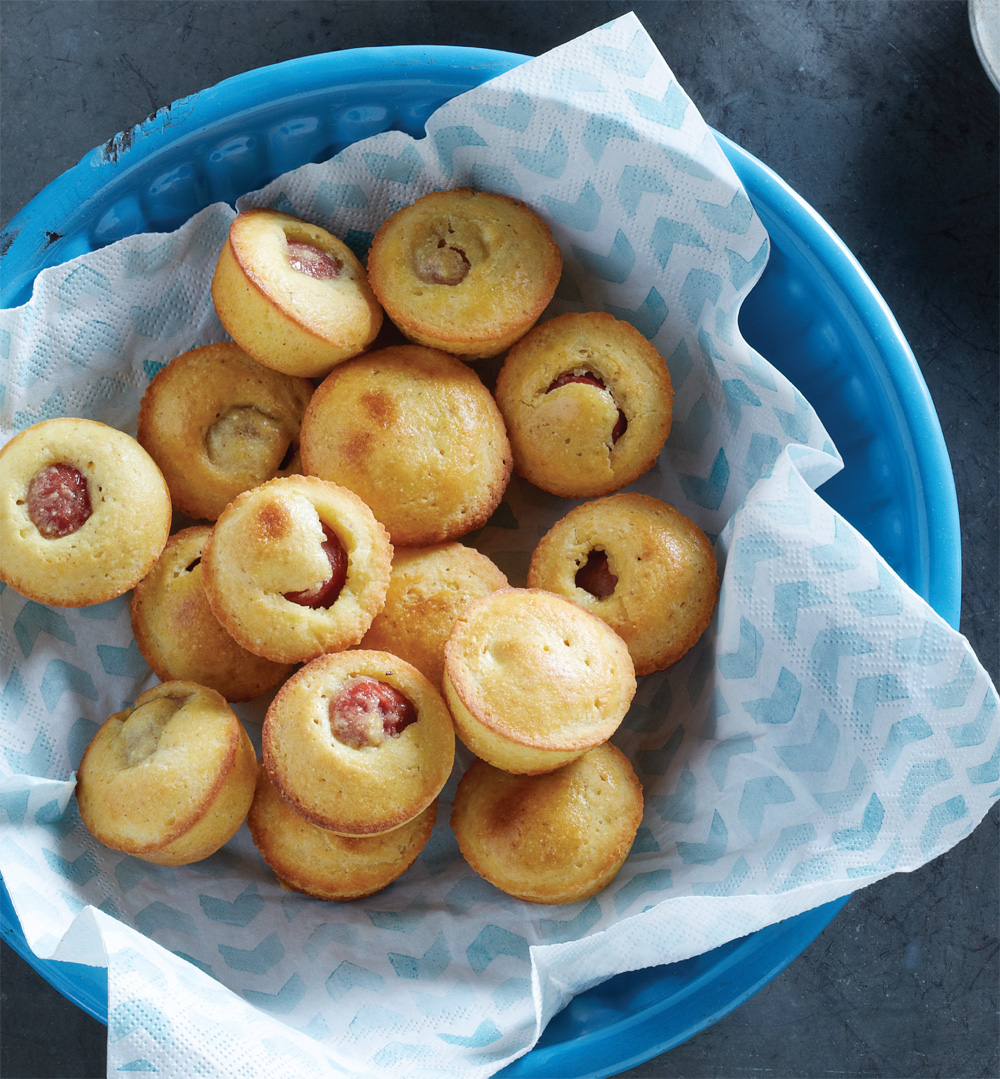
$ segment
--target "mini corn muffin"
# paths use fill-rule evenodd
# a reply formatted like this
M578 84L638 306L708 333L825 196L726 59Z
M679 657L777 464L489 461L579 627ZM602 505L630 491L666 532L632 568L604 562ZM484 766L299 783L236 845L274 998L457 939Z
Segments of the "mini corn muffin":
M88 830L104 845L159 865L181 865L207 858L229 840L244 821L253 797L256 778L256 758L250 740L235 714L219 693L191 682L175 681L158 685L140 694L133 707L111 716L94 735L78 768L76 792L81 816Z
M293 665L274 662L242 649L214 616L204 592L201 556L211 530L210 525L198 525L181 530L170 537L160 557L147 575L135 587L131 602L131 618L134 638L141 653L153 671L162 681L181 680L193 681L213 689L230 701L250 700L279 685L292 673Z
M241 348L260 363L292 375L321 378L337 363L366 349L376 337L382 322L382 311L369 286L365 269L347 246L323 228L273 210L261 208L240 212L232 223L214 273L211 290L216 313L228 333Z
M139 410L137 439L158 464L167 482L174 507L190 517L214 521L236 496L295 466L300 423L313 390L310 380L287 375L258 363L230 341L196 348L175 358L155 375L143 396Z
M391 652L414 665L436 686L441 687L444 667L444 646L455 622L473 600L509 585L506 576L487 556L468 546L453 542L423 548L395 548L385 607L375 618L360 647Z
M230 635L246 650L279 663L305 662L324 652L351 647L359 642L384 603L390 573L392 548L385 531L362 500L345 488L313 477L293 476L276 478L237 497L221 515L202 551L203 585L211 610Z
M496 398L509 432L516 471L544 491L564 497L592 497L609 494L634 481L654 465L671 428L673 393L668 369L662 357L638 330L608 313L563 314L534 328L509 351L497 379Z
M437 804L436 800L409 822L393 830L369 836L343 836L317 826L298 814L280 797L269 779L265 768L260 766L256 791L247 821L255 845L284 888L324 900L347 901L372 895L386 887L408 870L428 841L435 821Z
M563 259L547 224L528 206L503 195L464 188L430 193L392 215L376 233L368 257L369 282L390 318L408 339L473 360L499 354L521 337L537 320L556 291Z
M444 692L460 739L477 755L497 767L513 773L538 774L558 768L609 738L621 723L637 690L632 661L622 639L598 618L563 597L539 590L510 588L494 592L474 602L456 622L445 648Z
M444 669L444 647L454 623L472 601L508 585L507 578L491 559L475 549L455 542L420 548L395 548L385 607L376 617L360 646L390 652L413 664L436 686L441 686Z
M698 641L710 622L719 589L717 566L711 543L701 529L672 506L649 495L626 492L587 502L572 510L549 530L535 549L528 570L527 585L563 595L600 617L625 640L639 676L664 669L677 662Z
M263 762L270 779L283 800L314 825L345 835L364 836L389 831L404 825L432 805L449 777L454 759L454 732L450 715L440 694L417 669L388 653L361 649L321 656L298 671L281 688L268 709L262 730Z
M461 852L472 868L501 891L524 901L545 904L565 904L587 899L608 885L620 869L631 848L643 814L642 788L626 756L609 742L593 748L559 770L536 776L513 775L476 759L458 784L451 821Z
M511 454L502 418L490 393L470 367L443 352L410 344L371 352L338 366L316 390L300 429L303 472L345 485L363 499L388 531L394 546L420 546L456 539L483 525L501 500L511 473Z
M169 490L156 463L134 438L102 423L85 419L61 418L42 421L22 431L0 450L0 579L28 598L46 604L63 607L88 606L109 600L132 588L156 561L168 537L172 513Z

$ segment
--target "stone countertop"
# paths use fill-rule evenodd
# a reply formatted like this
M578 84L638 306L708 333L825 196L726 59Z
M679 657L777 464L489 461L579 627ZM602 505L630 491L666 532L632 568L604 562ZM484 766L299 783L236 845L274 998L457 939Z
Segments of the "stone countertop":
M169 102L251 68L338 48L411 43L477 46L538 54L633 9L708 122L771 167L823 217L851 249L886 300L912 346L939 414L954 468L963 532L963 612L961 628L996 683L998 672L998 234L998 98L973 48L966 5L958 0L866 3L853 0L696 0L692 2L281 2L100 2L5 0L2 12L0 218L5 224L37 192L94 147ZM621 1074L636 1079L662 1076L794 1079L998 1076L998 819L996 808L966 841L915 873L890 877L852 897L837 918L799 958L747 1003L683 1045ZM7 947L0 948L0 1075L13 1079L41 1076L81 1078L104 1075L106 1029L59 995Z

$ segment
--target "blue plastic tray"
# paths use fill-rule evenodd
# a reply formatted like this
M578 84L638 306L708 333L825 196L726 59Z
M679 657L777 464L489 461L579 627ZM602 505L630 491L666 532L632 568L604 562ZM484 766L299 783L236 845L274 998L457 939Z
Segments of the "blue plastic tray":
M426 118L445 101L529 59L523 55L476 49L429 46L359 49L313 56L253 71L176 102L96 149L32 200L0 236L3 269L0 304L6 308L26 302L38 271L136 232L171 230L209 203L235 198L304 163L323 160L355 141L392 128L420 137ZM961 567L959 525L953 477L937 417L916 361L891 313L855 259L825 222L774 173L721 134L718 138L773 240L769 265L741 311L742 334L810 399L844 457L845 470L823 487L823 496L867 537L899 574L953 626L959 625ZM620 975L575 998L549 1025L536 1049L501 1073L507 1076L611 1076L676 1046L738 1006L798 956L844 905L839 900L684 962ZM0 929L5 940L65 996L104 1023L108 1019L106 970L40 960L27 945L5 888L0 888Z

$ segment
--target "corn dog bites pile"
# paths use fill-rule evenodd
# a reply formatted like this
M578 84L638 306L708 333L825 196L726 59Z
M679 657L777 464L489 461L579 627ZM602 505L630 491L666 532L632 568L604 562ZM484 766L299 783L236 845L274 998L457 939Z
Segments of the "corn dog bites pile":
M693 522L659 499L619 492L655 463L671 428L672 388L663 357L629 324L597 311L540 319L557 286L563 259L546 223L525 204L485 191L434 191L392 215L374 237L366 268L339 239L318 225L263 208L237 214L219 258L211 289L216 312L233 341L197 348L169 362L151 381L139 409L137 439L85 420L46 421L19 434L0 453L1 579L38 602L69 606L100 602L131 589L134 639L161 683L103 726L80 762L78 789L85 824L102 843L167 865L212 854L246 818L254 842L283 887L324 899L349 900L383 889L412 866L433 829L436 803L454 767L455 733L478 758L460 780L451 819L462 853L476 871L511 896L538 903L569 903L605 888L626 858L642 815L642 790L627 757L608 742L629 709L640 676L676 663L706 629L719 587L712 546ZM514 587L487 556L460 541L489 520L514 471L549 495L587 500L552 527L533 554L525 587ZM262 758L248 762L246 733L228 704L277 690L262 725ZM200 773L217 796L180 806L166 764L180 759ZM475 371L475 361L494 355L502 365L493 393ZM393 326L408 343L380 346L382 324ZM145 493L134 504L116 493L138 484ZM169 536L171 511L189 517ZM98 586L93 566L107 561L108 573ZM219 731L200 749L199 729ZM151 815L150 791L166 811Z

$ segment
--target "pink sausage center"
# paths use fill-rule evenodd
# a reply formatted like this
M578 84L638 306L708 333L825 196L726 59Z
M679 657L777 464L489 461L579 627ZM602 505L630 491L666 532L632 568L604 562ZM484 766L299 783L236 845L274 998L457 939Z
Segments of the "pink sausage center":
M594 549L590 551L586 562L578 571L575 577L575 584L598 599L604 599L612 595L618 582L618 577L610 571L606 552Z
M388 738L395 737L417 719L416 709L410 700L398 690L384 682L369 677L358 677L346 685L341 692L330 700L329 713L332 734L342 743L356 749L378 745Z
M568 374L560 376L551 383L546 392L550 392L570 383L579 383L593 386L609 393L605 384L601 379L589 372L578 374ZM624 433L627 427L627 419L623 411L619 407L616 421L611 433L612 444L616 443Z
M346 552L336 535L327 525L323 524L324 540L321 545L330 565L330 577L305 590L284 593L284 598L299 605L315 609L330 607L338 597L346 580L348 561Z
M327 280L337 278L341 271L341 263L329 254L312 245L290 240L287 244L287 251L290 265L295 270L313 278L321 280Z
M37 473L29 483L27 494L27 508L29 517L41 535L47 539L61 538L75 532L91 517L92 509L87 479L78 469L71 465L61 462L46 466Z

